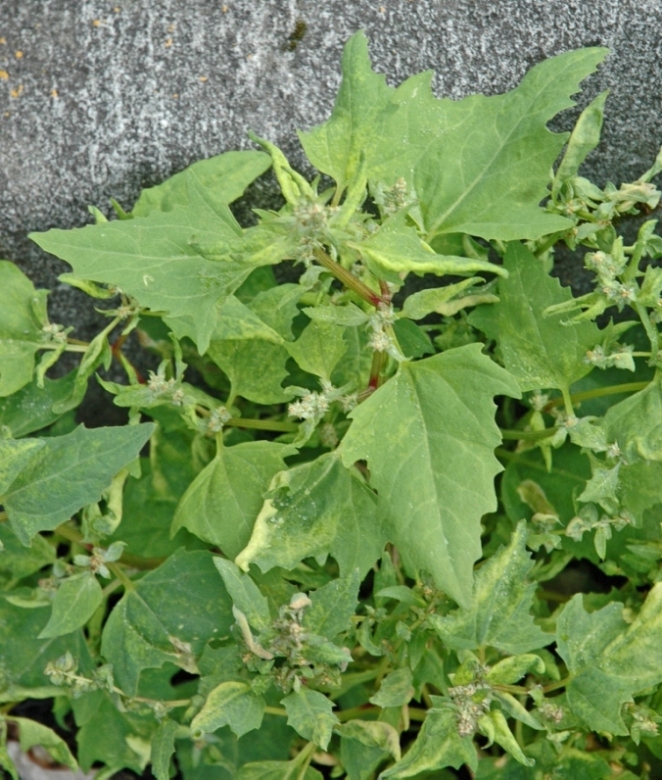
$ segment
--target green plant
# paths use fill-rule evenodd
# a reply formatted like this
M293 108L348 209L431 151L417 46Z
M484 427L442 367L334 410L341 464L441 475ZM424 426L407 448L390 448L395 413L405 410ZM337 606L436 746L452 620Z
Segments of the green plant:
M578 175L579 166L598 142L606 93L583 110L571 135L545 128L607 53L596 48L566 53L535 66L512 93L453 101L433 98L427 73L392 88L371 70L365 38L357 33L346 46L340 92L331 119L299 137L310 162L334 184L306 181L271 143L252 137L264 151L232 152L201 162L142 194L130 214L115 203L114 221L92 208L96 225L33 235L35 242L73 267L62 279L99 300L109 324L87 345L47 319L46 298L14 265L0 262L0 520L0 626L0 697L3 733L17 729L24 748L41 743L63 764L77 762L55 730L19 715L25 699L53 699L53 716L62 729L76 725L78 763L102 765L100 780L125 766L167 780L176 764L185 780L313 778L589 778L662 776L662 655L662 396L659 327L662 309L662 243L654 220L643 221L630 245L616 232L621 216L649 214L661 197L651 180L662 168L662 155L635 183L600 188ZM127 426L75 428L74 413L95 373L114 359L125 368L127 385L96 378L128 414ZM242 229L227 206L271 166L286 202L279 211L257 211L258 224ZM576 298L550 274L556 248L580 249L596 290ZM162 362L144 379L121 350L133 330ZM56 380L45 376L64 351L82 354L78 368ZM271 267L291 260L301 272L297 282L277 283ZM571 571L584 571L583 595L566 584ZM4 746L0 763L15 773ZM202 379L186 382L187 365Z

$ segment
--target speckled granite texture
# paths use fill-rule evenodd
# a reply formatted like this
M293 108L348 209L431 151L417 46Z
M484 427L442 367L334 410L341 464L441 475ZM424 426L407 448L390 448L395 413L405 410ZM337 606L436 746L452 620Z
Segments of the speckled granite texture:
M515 86L530 65L562 51L588 45L607 45L613 52L599 74L588 82L587 97L607 87L611 88L604 139L586 168L599 182L636 176L654 157L662 137L662 0L376 0L372 2L344 0L119 0L114 4L97 0L0 0L0 256L17 261L38 285L53 287L65 264L44 255L25 238L28 231L81 225L90 220L85 206L92 202L106 211L110 195L129 208L143 186L157 183L194 161L229 149L246 148L248 128L280 144L297 164L303 164L294 128L307 128L328 116L340 79L339 62L344 40L360 27L366 30L375 67L393 84L420 70L435 69L437 94L458 98L471 92L497 93ZM51 297L54 320L77 325L76 335L83 338L99 317L76 292L59 286Z

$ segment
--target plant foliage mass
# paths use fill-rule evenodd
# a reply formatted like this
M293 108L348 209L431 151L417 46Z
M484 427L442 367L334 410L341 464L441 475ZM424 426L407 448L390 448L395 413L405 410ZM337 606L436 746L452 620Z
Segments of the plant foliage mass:
M108 323L89 344L48 318L47 299L12 262L0 261L0 766L17 778L5 741L17 735L24 750L39 744L60 764L109 776L122 768L187 779L283 780L476 777L486 780L662 777L662 576L661 236L655 232L662 154L635 182L597 187L578 172L599 139L606 94L584 108L571 134L547 129L607 53L597 47L566 53L536 65L509 94L452 101L433 96L428 73L391 88L370 66L366 38L358 33L345 46L341 89L329 120L299 136L308 160L322 175L309 182L270 141L251 136L259 149L225 154L196 164L142 194L130 213L115 204L112 220L91 206L95 222L83 228L33 234L33 241L71 266L61 279L93 297ZM239 225L230 205L268 169L281 188L282 207L256 211L256 225ZM88 429L74 421L90 381L101 383L108 401L126 410L126 425ZM551 273L560 248L585 267L595 286L577 297ZM155 361L149 373L131 363L122 346L136 336ZM50 725L26 717L25 700L54 701ZM53 368L65 352L80 358L69 374Z

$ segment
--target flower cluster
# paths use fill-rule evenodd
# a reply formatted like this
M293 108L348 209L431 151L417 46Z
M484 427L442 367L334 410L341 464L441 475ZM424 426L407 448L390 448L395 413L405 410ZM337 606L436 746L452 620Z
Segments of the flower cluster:
M634 347L630 345L622 345L617 343L612 345L608 353L603 346L597 345L592 349L587 351L585 357L585 362L601 369L605 369L610 367L614 367L631 371L635 371L634 357L633 356Z
M55 660L48 663L44 671L45 675L50 679L51 684L58 686L65 686L71 688L73 697L77 698L86 693L98 690L114 691L114 683L112 667L110 664L103 665L94 669L89 677L77 673L78 662L68 650L64 655Z

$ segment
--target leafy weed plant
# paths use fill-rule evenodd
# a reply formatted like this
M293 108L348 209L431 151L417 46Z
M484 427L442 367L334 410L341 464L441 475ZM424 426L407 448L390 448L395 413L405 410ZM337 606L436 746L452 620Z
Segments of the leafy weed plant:
M198 163L141 195L130 214L116 204L112 221L92 207L96 225L34 234L34 242L72 266L61 278L98 300L109 324L88 344L48 320L46 298L11 262L0 262L0 586L0 764L17 777L3 741L12 732L26 749L38 743L68 767L99 767L98 780L124 767L165 780L178 770L184 780L457 777L504 780L662 777L662 576L662 354L658 327L662 319L662 244L654 219L641 219L631 244L617 232L622 216L649 216L661 198L651 179L662 170L662 154L636 182L598 187L577 172L598 142L606 94L595 97L569 134L546 129L607 53L597 48L569 52L536 65L509 94L452 101L433 97L427 72L393 88L371 70L365 37L357 33L346 46L340 91L330 120L299 136L306 156L325 179L306 180L269 141L253 137L261 151L230 152ZM244 229L228 206L271 167L286 204ZM74 414L95 374L115 404L128 410L128 425L89 429L74 424ZM593 291L576 298L550 274L559 245L566 245L596 278ZM121 350L134 329L145 347L160 356L159 369L143 378ZM21 716L21 701L51 699L59 731ZM65 351L81 354L77 369L54 380L47 373ZM124 384L98 377L114 358L126 370ZM288 262L297 281L277 283L273 267ZM76 725L76 758L60 735ZM570 587L568 572L585 576L584 586ZM187 383L187 365L202 379Z

